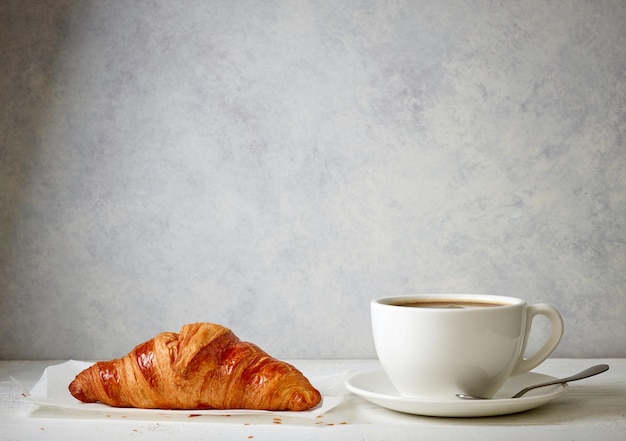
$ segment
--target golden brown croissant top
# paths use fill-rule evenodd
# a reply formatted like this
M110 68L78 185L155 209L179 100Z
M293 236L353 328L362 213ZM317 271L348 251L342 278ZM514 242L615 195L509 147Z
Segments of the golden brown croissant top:
M182 326L179 334L168 332L160 333L152 339L135 347L130 353L119 359L99 362L79 373L69 387L71 395L84 402L99 402L118 407L156 408L165 409L233 409L304 410L317 406L321 400L321 395L301 372L291 365L270 356L254 344L240 341L230 329L211 323L196 323Z

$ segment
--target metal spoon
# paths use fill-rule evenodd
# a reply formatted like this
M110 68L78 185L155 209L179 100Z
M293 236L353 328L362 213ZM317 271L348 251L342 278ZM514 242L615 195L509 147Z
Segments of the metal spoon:
M519 398L531 390L537 388L558 384L565 384L565 383L590 377L599 374L608 370L609 366L605 364L599 364L582 371L581 372L571 376L542 383L524 388L513 396L510 398ZM490 398L479 397L460 393L455 396L464 399L479 400L488 399Z

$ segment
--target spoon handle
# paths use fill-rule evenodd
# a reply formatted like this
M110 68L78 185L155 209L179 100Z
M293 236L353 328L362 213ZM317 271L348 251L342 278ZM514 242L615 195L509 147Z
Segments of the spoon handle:
M569 377L558 379L535 385L525 388L516 394L511 398L518 398L522 396L532 389L548 386L550 385L561 384L590 377L598 374L604 372L609 369L609 366L605 364L600 364L591 367L587 369Z

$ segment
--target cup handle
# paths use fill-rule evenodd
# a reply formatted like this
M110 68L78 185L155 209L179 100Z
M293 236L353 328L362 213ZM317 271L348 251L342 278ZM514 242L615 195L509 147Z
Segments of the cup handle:
M518 375L529 371L537 366L545 360L557 347L563 335L564 326L562 318L558 311L552 306L545 304L536 304L527 306L526 328L520 358L511 375L512 376ZM533 320L536 315L543 315L549 319L551 327L550 334L546 342L535 354L528 358L524 358L524 356Z

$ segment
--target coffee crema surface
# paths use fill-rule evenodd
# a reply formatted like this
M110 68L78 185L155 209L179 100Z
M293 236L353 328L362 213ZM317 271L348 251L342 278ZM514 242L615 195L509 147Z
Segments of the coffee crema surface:
M505 306L509 304L505 303L487 302L455 300L435 300L411 301L392 303L393 306L397 306L417 308L444 309L464 309L479 308Z

